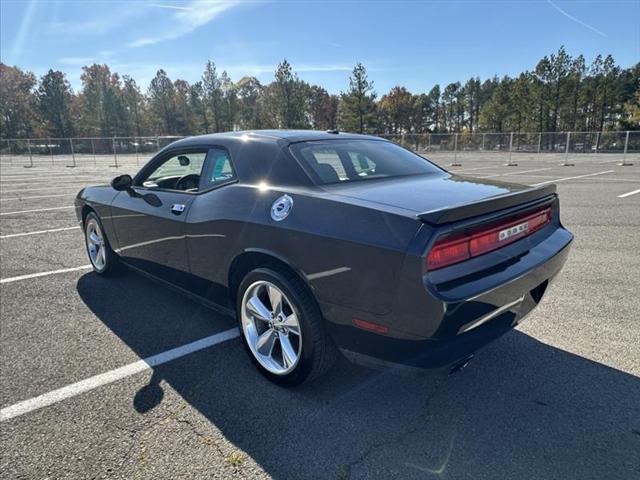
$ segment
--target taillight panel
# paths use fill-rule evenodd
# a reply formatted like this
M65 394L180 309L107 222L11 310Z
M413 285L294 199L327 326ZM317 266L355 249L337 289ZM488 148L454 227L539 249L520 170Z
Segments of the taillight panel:
M487 228L479 227L471 232L457 235L437 240L427 255L427 269L431 271L451 265L485 254L503 247L532 234L551 222L551 206L543 209Z

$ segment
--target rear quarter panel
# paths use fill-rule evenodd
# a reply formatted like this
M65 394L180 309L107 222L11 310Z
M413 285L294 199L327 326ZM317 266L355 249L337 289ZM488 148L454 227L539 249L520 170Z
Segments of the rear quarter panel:
M413 219L328 199L319 192L315 194L293 189L262 189L246 185L236 184L196 197L187 221L189 258L192 274L226 288L231 263L236 256L248 251L261 251L283 259L303 276L319 301L325 315L331 319L331 304L377 314L388 313L391 309L398 276L406 248L419 228L419 223ZM277 222L271 218L270 209L275 200L286 193L294 199L293 209L285 220Z

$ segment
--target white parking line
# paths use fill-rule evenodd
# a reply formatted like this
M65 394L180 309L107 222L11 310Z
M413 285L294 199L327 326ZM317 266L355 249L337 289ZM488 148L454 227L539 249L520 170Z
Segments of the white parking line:
M52 180L59 181L80 180L103 179L109 178L107 175L93 174L84 174L79 172L75 172L67 175L49 175L45 173L35 176L24 176L20 177L16 176L10 177L0 176L0 181L8 183L11 182L19 182L23 183L32 182L40 182Z
M77 271L84 270L92 268L91 265L83 265L83 266L67 268L57 270L23 275L19 276L0 279L0 284L10 283L14 282L46 276Z
M80 229L80 226L74 226L72 227L67 227L52 229L36 231L17 233L14 234L0 235L0 239L5 239L19 237L34 235L59 232L64 231Z
M608 171L603 171L590 174L576 176L570 177L565 177L561 178L538 183L537 184L533 184L530 186L538 186L550 183L555 183L564 181L568 180L577 179L595 176L601 175L614 172L614 170L606 170Z
M24 196L8 197L0 198L0 201L12 201L16 200L39 199L43 198L62 197L68 197L73 196L76 194L74 193L68 193L64 194L44 195L31 196L27 196L23 197Z
M238 328L233 328L143 359L124 366L86 379L4 408L0 412L0 421L5 421L51 405L133 375L196 352L233 339L239 336Z
M32 188L25 189L11 190L5 190L1 188L0 189L0 193L6 194L7 193L17 193L32 192L36 191L57 190L61 190L61 187L57 187L53 186L55 187ZM76 192L76 193L80 190L77 188L73 188L72 192Z
M483 175L479 177L481 178L488 178L506 176L524 174L534 172L542 171L551 169L553 167L548 167L544 168L539 168L530 170L511 172L509 173L499 174Z
M640 193L640 189L636 189L638 190L631 191L624 194L618 195L618 198L624 198Z
M459 173L473 171L486 169L495 168L500 168L500 166L498 165L494 165L490 166L486 166L473 168L464 168L460 170L458 170L450 169L451 172L455 173Z
M75 207L72 205L73 206L52 207L50 208L36 209L19 211L7 212L0 213L1 216L9 215L27 213L37 212L48 211L66 209L70 209Z
M75 185L83 185L87 184L92 185L105 184L109 181L102 181L99 179L69 179L64 181L60 180L55 180L47 183L52 183L61 187L68 187ZM41 179L40 181L17 182L11 181L0 181L0 191L6 187L16 187L27 188L32 185L35 186L40 186L44 183Z

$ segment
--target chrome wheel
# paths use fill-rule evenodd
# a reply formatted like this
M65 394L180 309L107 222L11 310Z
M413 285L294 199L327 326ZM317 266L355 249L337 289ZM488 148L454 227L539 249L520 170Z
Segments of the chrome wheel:
M279 287L270 282L262 280L255 282L248 287L244 293L241 305L241 318L243 333L250 349L259 364L271 373L278 375L285 375L293 371L299 361L301 354L302 343L300 323L290 301Z
M106 248L103 235L100 226L95 218L90 218L87 223L85 231L87 248L91 262L96 270L101 271L105 269L106 263Z

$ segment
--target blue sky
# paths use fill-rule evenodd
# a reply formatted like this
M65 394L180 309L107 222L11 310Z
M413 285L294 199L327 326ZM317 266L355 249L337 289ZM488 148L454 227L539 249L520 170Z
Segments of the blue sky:
M542 56L556 51L563 44L571 55L584 54L588 63L599 53L611 53L619 64L626 67L640 60L640 0L576 1L563 0L441 1L220 1L212 0L89 1L1 0L0 56L3 62L42 74L51 68L65 71L74 88L79 88L81 67L94 62L107 63L118 73L132 75L145 89L158 68L164 68L172 79L183 78L191 82L198 80L208 59L215 61L220 71L226 69L235 81L245 75L254 75L264 82L272 81L274 67L284 58L288 59L302 79L322 85L334 94L346 89L349 72L359 60L367 67L380 95L399 83L414 92L428 91L436 82L442 85L472 76L513 75L533 67Z

